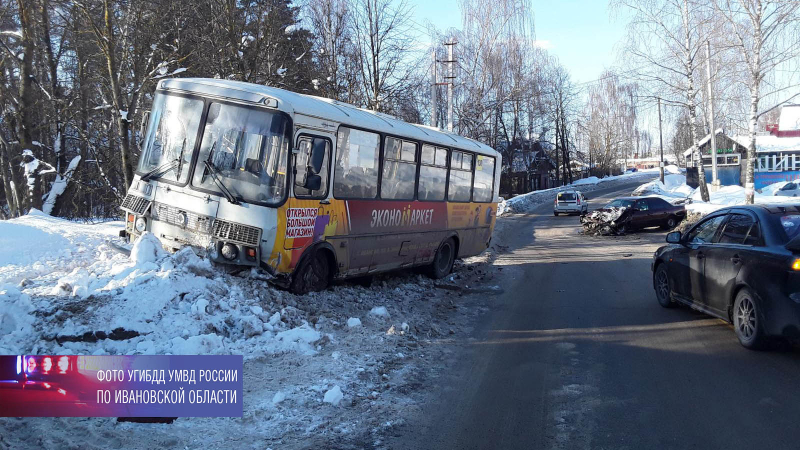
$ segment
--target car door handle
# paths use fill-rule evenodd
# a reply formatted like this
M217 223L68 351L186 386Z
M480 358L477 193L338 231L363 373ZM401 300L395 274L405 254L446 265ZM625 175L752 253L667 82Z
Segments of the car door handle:
M742 261L738 255L734 255L730 260L735 264L737 265L741 263Z

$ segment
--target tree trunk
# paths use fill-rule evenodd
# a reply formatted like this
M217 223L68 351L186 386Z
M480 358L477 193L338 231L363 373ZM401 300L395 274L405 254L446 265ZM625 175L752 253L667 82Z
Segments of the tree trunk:
M104 0L105 49L106 63L110 83L112 100L113 104L118 137L120 142L122 169L125 186L125 191L130 186L133 176L133 171L130 153L130 147L129 122L127 117L123 118L122 113L125 107L122 96L121 87L119 83L117 63L115 53L115 40L112 21L113 13L109 0Z
M684 50L686 58L685 67L687 75L687 96L690 120L690 130L692 141L692 154L698 153L698 180L701 197L704 202L708 202L710 198L706 181L702 154L699 151L696 125L697 121L695 102L696 93L694 87L693 73L694 69L693 61L691 55L690 24L689 17L688 0L684 0L684 9L683 14L685 46Z

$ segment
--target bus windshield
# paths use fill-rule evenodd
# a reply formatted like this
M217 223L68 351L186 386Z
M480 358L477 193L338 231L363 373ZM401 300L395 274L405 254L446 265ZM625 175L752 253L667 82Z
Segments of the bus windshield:
M284 199L286 190L288 155L291 138L291 122L284 115L254 108L218 103L211 103L209 110L192 182L193 187L224 194L227 189L238 201L266 204L278 204Z
M148 131L138 165L138 173L147 174L153 178L158 178L180 183L187 181L198 128L202 117L203 105L203 100L175 96L158 93L154 99Z

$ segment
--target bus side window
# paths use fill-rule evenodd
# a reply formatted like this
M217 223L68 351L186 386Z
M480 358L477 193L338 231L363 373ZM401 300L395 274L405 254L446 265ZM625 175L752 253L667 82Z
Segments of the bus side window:
M384 154L383 173L381 183L381 198L388 199L393 199L412 200L414 197L414 192L416 172L416 146L413 142L405 141L395 138L387 137L384 146Z
M330 143L327 139L321 138L312 138L303 136L298 143L298 151L295 161L295 196L299 198L301 197L314 198L323 198L327 195L328 173L330 154ZM316 190L311 190L305 187L307 178L314 175L320 176L320 188ZM315 172L315 165L319 165L319 171Z
M476 202L491 202L493 195L494 180L495 162L495 158L482 155L476 155L475 174L473 188L473 200Z
M452 151L448 196L448 200L458 202L469 202L471 197L472 179L472 173L471 169L472 161L472 155L470 154L458 151Z
M425 201L443 201L445 198L445 192L447 171L446 167L447 161L447 150L442 148L437 148L426 144L422 146L418 193L417 199Z
M376 197L378 192L378 176L380 141L378 134L344 127L340 127L337 140L336 169L334 173L334 197L343 198L371 199Z

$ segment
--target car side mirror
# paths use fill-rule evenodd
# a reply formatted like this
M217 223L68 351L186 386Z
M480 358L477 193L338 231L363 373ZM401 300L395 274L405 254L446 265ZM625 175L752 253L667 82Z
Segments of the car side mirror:
M307 174L305 182L303 187L311 191L316 191L321 188L322 176L315 174Z
M671 232L666 235L666 242L668 243L675 244L679 244L681 241L682 235L680 231L673 231L675 232Z

